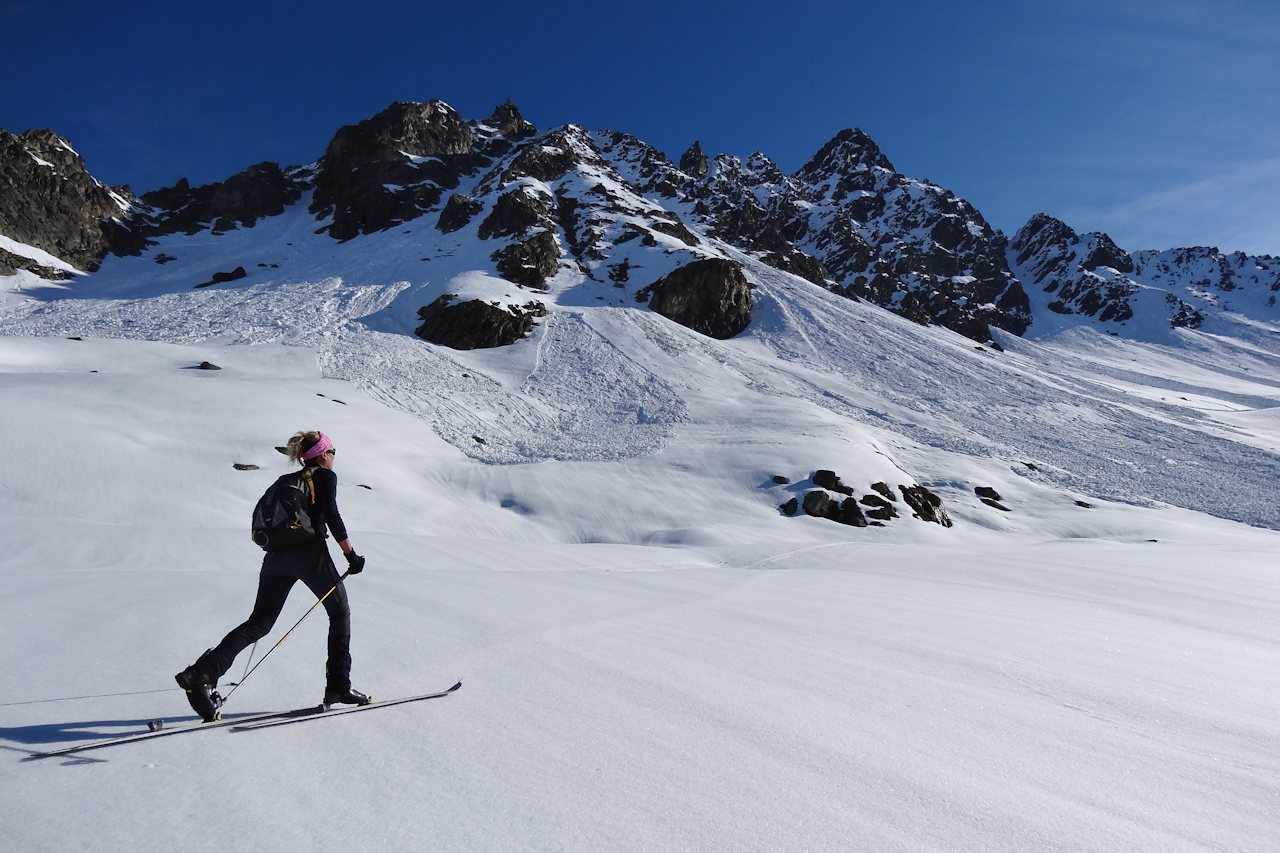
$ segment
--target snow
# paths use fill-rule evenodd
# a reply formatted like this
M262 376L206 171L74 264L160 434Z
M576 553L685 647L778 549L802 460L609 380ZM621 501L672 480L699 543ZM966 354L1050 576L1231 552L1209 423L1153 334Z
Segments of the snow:
M10 238L0 234L0 250L6 251L19 256L28 258L45 267L75 273L81 272L64 261L45 251ZM4 277L0 277L1 282Z
M520 303L535 296L468 264L483 249L421 221L339 246L304 213L289 212L220 237L172 235L138 258L113 258L75 287L23 287L0 307L0 519L6 538L0 605L0 741L11 758L0 767L0 821L11 849L295 849L314 846L454 850L1271 850L1280 827L1280 593L1275 556L1280 545L1280 354L1264 328L1232 337L1183 330L1166 342L1128 342L1084 327L1033 342L1001 335L1004 354L835 295L738 255L756 287L753 325L736 339L711 341L638 307L631 296L566 269L550 281L547 316L529 339L500 350L453 352L411 337L417 309L443 293ZM255 498L287 466L273 448L298 429L320 427L336 439L343 514L369 569L351 582L356 686L382 699L465 683L450 698L259 731L184 734L63 760L20 761L31 753L192 718L171 677L248 614L260 556L246 530ZM908 517L863 530L777 511L826 466L862 493L873 482L927 485L956 523L950 530ZM316 613L235 694L227 716L315 703L323 684L324 614ZM259 655L313 603L299 586ZM194 290L213 270L247 268L244 281ZM994 486L1010 513L982 505L973 487ZM240 680L247 652L225 679Z

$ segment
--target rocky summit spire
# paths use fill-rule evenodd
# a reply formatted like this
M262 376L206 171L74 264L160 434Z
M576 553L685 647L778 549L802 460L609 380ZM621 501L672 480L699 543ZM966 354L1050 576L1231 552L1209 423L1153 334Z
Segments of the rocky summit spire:
M692 145L681 157L679 167L682 172L696 178L700 178L706 175L709 169L709 161L702 149L699 141L695 140Z
M476 165L468 160L477 137L469 124L453 108L439 100L425 103L397 102L371 118L339 130L330 142L320 163L311 209L313 213L334 218L328 227L329 235L341 240L383 229L412 218L436 204L443 189L457 186L459 169Z
M521 139L536 134L536 127L525 119L516 105L509 99L496 107L486 123L498 131L500 135L512 140Z
M810 180L834 174L845 174L879 168L895 171L894 167L871 137L859 129L844 129L824 145L796 174L801 177Z

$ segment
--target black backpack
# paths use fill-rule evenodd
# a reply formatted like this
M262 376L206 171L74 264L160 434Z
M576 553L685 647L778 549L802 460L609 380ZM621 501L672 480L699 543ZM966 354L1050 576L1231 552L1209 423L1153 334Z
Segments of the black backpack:
M316 538L318 534L312 524L310 509L315 503L315 491L311 469L304 469L282 475L264 493L255 506L252 518L252 539L265 551L274 551L295 546Z

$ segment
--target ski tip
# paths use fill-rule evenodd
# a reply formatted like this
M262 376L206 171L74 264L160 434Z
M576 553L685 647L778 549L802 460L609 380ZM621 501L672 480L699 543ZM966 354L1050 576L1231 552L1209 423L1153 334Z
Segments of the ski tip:
M460 689L462 685L462 680L460 677L455 684L451 687L445 692L452 692L456 691Z

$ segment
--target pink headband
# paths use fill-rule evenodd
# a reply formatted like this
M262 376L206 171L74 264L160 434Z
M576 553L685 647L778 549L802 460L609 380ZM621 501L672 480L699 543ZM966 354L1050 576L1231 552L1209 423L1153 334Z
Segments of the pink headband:
M321 432L319 440L310 448L301 455L302 461L308 461L322 455L333 447L333 443L329 437Z

